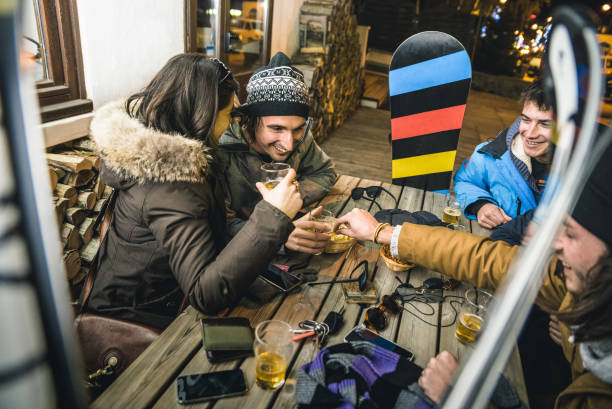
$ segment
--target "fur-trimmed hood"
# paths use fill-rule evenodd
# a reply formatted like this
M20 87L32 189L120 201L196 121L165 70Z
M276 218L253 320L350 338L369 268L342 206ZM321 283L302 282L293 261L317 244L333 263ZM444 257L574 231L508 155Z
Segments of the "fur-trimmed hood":
M213 162L212 149L204 145L204 143L178 134L168 134L146 127L139 121L129 116L125 109L125 100L118 100L105 105L97 111L90 125L91 137L95 142L106 172L111 171L119 180L135 182L140 184L148 182L186 182L199 183L204 182Z

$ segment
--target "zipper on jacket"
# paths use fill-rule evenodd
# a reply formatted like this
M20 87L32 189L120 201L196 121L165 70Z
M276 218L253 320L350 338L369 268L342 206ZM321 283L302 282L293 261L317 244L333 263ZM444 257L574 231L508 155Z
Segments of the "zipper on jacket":
M520 198L517 197L516 201L517 203L517 217L520 216L521 212L520 214L521 208L521 203Z

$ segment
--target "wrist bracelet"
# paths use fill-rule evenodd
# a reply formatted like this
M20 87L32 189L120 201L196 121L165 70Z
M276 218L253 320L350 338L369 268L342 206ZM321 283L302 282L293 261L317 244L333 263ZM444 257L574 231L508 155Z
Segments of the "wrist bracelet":
M387 226L391 226L390 225L389 223L380 223L375 230L375 232L373 238L373 242L376 244L381 244L377 242L378 236L383 227Z

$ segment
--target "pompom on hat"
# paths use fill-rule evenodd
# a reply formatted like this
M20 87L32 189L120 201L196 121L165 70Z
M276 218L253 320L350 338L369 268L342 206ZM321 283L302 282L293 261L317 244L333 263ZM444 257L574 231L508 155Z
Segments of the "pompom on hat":
M611 215L612 211L612 144L609 144L607 148L600 158L597 164L588 179L580 195L572 215L575 220L581 225L604 242L612 251L612 219Z
M310 101L307 88L304 82L304 77L301 71L291 66L291 62L288 56L279 51L270 61L268 65L257 70L250 78L246 88L248 95L246 101L238 110L246 115L253 116L299 116L307 118L309 109Z

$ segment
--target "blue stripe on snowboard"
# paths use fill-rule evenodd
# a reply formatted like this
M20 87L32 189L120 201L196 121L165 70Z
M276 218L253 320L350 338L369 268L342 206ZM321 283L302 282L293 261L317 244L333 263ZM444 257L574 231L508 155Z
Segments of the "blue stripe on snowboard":
M449 189L446 189L442 190L437 190L433 191L433 193L446 194L450 193L449 192Z
M392 96L453 82L463 80L471 77L471 66L468 54L464 51L460 51L455 53L408 66L396 69L389 72L389 88L390 96Z

